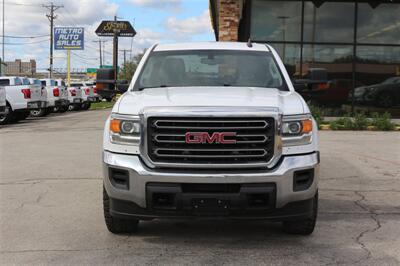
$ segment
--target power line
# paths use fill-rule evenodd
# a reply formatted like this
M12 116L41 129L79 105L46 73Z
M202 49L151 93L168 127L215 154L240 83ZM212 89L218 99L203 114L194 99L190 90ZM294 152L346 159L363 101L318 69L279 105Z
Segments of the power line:
M3 1L2 0L3 4L7 5L20 6L27 6L31 7L33 6L38 7L43 5L40 4L26 4L14 2L12 2L6 1L8 2Z
M43 35L31 36L20 36L4 35L0 35L0 37L11 38L21 38L21 39L25 38L29 39L28 38L32 39L37 38L49 37L50 36L48 33L47 35Z
M72 54L85 60L89 60L94 61L92 60L97 60L97 58L95 57L88 57L82 56L76 53L71 51Z
M40 43L49 41L51 39L45 39L47 40L43 40L31 42L15 43L11 43L5 42L3 43L4 42L0 43L0 44L11 45L27 45Z

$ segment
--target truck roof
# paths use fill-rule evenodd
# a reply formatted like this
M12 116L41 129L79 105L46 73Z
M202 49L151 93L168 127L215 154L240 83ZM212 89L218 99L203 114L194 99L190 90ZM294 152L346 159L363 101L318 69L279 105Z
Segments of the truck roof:
M264 44L256 43L252 43L252 46L250 47L244 42L187 42L189 43L184 43L162 44L158 44L154 49L154 51L162 51L185 50L238 50L255 51L259 51L270 52L269 48Z

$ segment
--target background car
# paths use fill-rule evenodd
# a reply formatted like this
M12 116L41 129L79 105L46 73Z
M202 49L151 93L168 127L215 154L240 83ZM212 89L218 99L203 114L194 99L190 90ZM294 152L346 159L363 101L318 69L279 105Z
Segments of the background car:
M400 77L392 77L387 79L381 83L368 86L364 86L356 88L354 93L355 101L358 103L368 105L372 105L386 108L400 105Z
M326 86L324 90L319 94L315 95L314 101L319 104L323 104L327 106L339 106L348 102L348 95L351 94L352 90L354 87L353 80L349 79L334 79L327 82L325 86ZM356 87L363 86L362 82L356 81ZM351 97L350 100L351 102Z

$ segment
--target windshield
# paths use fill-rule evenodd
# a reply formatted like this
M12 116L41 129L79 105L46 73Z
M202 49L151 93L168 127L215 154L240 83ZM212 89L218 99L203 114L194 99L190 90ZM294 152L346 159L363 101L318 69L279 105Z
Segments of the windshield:
M18 85L23 85L22 80L19 78L17 77L14 79L15 85L20 86Z
M187 51L171 51L155 52L151 53L142 70L135 85L134 89L138 90L155 87L173 87L196 86L227 86L277 88L283 90L288 89L272 55L268 52L246 51L214 50L189 50Z

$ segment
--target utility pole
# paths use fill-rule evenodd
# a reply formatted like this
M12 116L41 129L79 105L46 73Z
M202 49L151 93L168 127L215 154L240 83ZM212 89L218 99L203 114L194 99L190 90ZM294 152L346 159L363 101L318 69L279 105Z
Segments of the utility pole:
M121 49L120 51L124 52L123 53L123 57L124 61L123 65L125 77L126 77L126 52L130 52L130 50L126 49Z
M3 0L2 11L2 58L0 60L0 75L3 75L3 71L2 71L5 59L4 57L5 55L5 0Z
M53 72L53 36L54 20L58 17L53 13L60 8L65 7L62 5L54 5L52 1L50 4L51 5L43 5L43 7L47 8L50 12L50 14L46 14L46 17L49 19L50 23L50 62L49 73L49 77L52 78Z
M103 64L102 53L102 41L100 38L98 41L94 41L92 42L99 43L99 52L100 68L101 68Z

